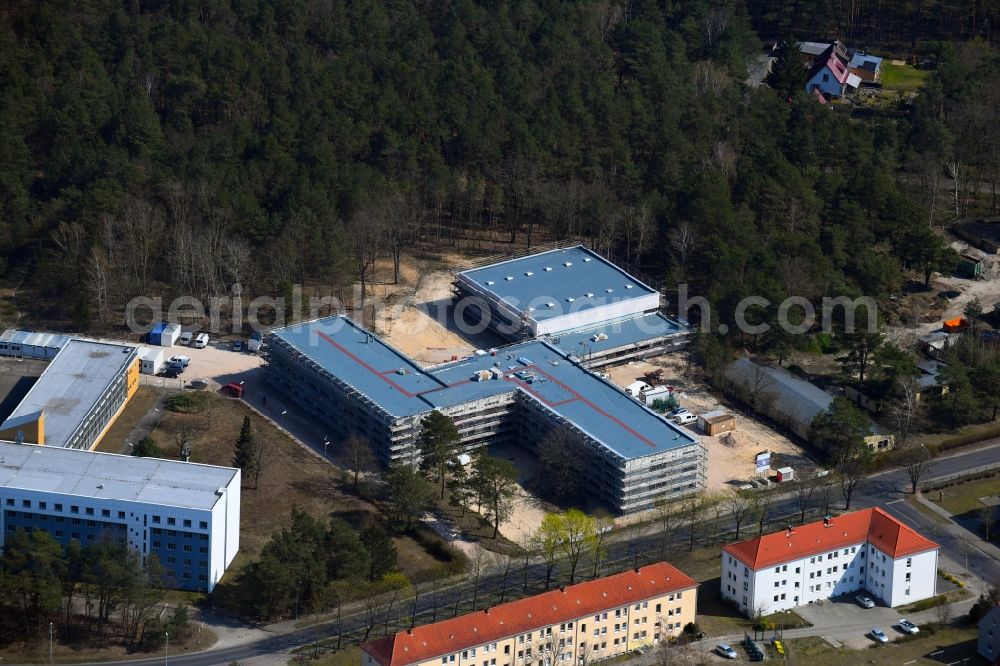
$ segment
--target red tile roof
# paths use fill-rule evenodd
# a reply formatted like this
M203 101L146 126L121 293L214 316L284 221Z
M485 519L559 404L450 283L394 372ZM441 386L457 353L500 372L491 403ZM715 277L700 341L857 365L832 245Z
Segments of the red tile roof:
M589 615L697 586L695 581L668 563L661 562L618 574L565 587L454 618L419 627L361 645L364 650L383 666L400 666L417 663L540 628L585 617Z
M895 559L938 548L937 544L925 538L878 507L845 514L832 518L830 527L825 526L823 520L793 528L791 532L783 531L724 546L723 550L754 570L758 570L867 541L886 554Z

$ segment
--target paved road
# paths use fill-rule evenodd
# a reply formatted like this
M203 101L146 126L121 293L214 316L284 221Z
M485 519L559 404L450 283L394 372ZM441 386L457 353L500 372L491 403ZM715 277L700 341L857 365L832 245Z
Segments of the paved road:
M941 544L943 557L964 565L964 556L969 553L969 571L983 580L1000 581L1000 563L968 545L961 537L943 530L935 530L931 520L902 500L908 479L903 471L893 470L871 478L856 492L854 507L881 506L905 522L934 537ZM245 660L263 655L287 653L292 649L313 642L318 634L322 638L335 635L335 626L325 625L317 629L309 628L263 638L255 638L250 642L200 653L170 657L170 663L179 666L207 666ZM933 478L1000 461L1000 441L994 441L975 449L934 461L926 478ZM614 542L609 546L609 560L616 562L619 567L632 560L636 551L654 553L659 545L659 537L652 535L641 538ZM450 616L457 595L463 592L463 585L439 592L435 601L426 591L417 606L417 613L429 612L433 602L442 610L438 619ZM501 575L484 578L480 586L480 597L498 593L505 584ZM529 590L541 589L546 567L536 562L528 568ZM773 503L771 516L798 514L794 498L784 498ZM516 565L506 581L507 589L522 588L523 570ZM364 625L361 615L343 618L345 634ZM164 663L160 657L119 663L146 666ZM307 441L322 453L322 440L319 433L315 433L316 441ZM382 635L376 629L371 638ZM412 608L405 608L404 614L412 612ZM844 631L853 631L858 628L852 626ZM684 544L684 535L680 535L680 542ZM460 612L467 612L469 608L463 607Z

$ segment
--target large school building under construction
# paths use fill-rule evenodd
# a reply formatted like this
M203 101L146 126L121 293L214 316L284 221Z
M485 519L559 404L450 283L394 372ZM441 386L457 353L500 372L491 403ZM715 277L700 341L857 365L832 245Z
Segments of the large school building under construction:
M578 310L571 322L587 324L574 330L533 328L523 341L425 369L345 316L332 316L271 331L266 337L266 371L272 385L325 421L340 438L359 433L371 441L383 463L416 461L421 419L436 409L454 420L466 451L494 443L514 443L532 450L555 428L565 431L586 461L590 495L622 514L650 508L659 500L691 493L704 487L706 451L698 438L643 406L587 367L610 362L599 354L616 348L607 342L624 329L630 337L624 348L633 350L652 339L664 340L673 334L686 333L686 328L650 309L653 299L648 299L629 313L620 307L602 308L603 304ZM626 274L579 246L572 255L582 267L573 281L578 289L589 289L588 281L607 278L609 266L631 280ZM524 265L552 252L503 263L505 273L523 269ZM659 327L644 332L649 317L667 322L672 334ZM591 264L601 267L595 279L585 268Z

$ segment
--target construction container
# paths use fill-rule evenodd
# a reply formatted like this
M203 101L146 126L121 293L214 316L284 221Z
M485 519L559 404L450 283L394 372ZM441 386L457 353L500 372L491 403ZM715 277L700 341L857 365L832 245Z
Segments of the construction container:
M715 410L698 416L698 427L706 434L710 436L732 431L736 430L736 421L735 416L722 410Z
M140 360L140 371L142 374L155 375L162 369L165 361L164 349L156 349L149 347L140 347L137 353Z
M789 467L784 467L778 469L776 473L776 479L778 483L788 482L794 480L794 473L793 468Z
M165 322L161 322L153 327L148 336L149 344L164 347L170 347L175 345L181 333L181 328L179 324Z

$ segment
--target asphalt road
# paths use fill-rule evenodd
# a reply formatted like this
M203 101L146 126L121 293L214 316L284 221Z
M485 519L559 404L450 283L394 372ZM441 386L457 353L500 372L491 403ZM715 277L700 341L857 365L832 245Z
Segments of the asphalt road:
M967 554L970 572L986 581L1000 581L1000 563L967 543L975 538L971 533L966 539L945 530L935 529L932 521L903 501L909 480L903 470L890 470L866 480L856 491L851 508L882 507L898 518L924 533L930 535L941 545L941 554L956 563L964 563ZM235 646L186 655L171 656L168 663L180 666L207 666L244 660L261 655L287 653L293 649L313 642L318 635L321 640L336 635L336 626L327 623L317 629L307 628ZM994 463L1000 463L1000 441L994 441L969 451L935 460L924 478L927 480ZM640 563L652 560L659 546L659 536L654 534L638 538L627 538L611 543L608 549L608 560L621 568L635 559L638 550ZM439 608L439 619L450 617L458 595L467 594L468 584L440 591L434 598L426 591L417 602L416 613L429 613L433 604ZM506 585L508 589L521 588L523 579L523 569L515 563L505 582L502 575L494 575L481 580L479 598L498 593ZM769 512L771 519L798 514L795 497L788 497L774 501ZM543 563L533 563L528 568L529 589L540 590L544 584L545 568ZM361 613L343 618L344 635L365 627ZM119 662L136 666L151 666L164 663L163 656L157 658ZM408 601L399 611L406 617L413 611L412 604ZM674 548L684 548L685 536L682 532ZM371 639L381 636L381 626L371 633ZM469 608L465 603L459 612L468 612ZM722 531L734 528L723 523ZM390 632L396 622L390 621ZM431 619L420 618L421 623Z

